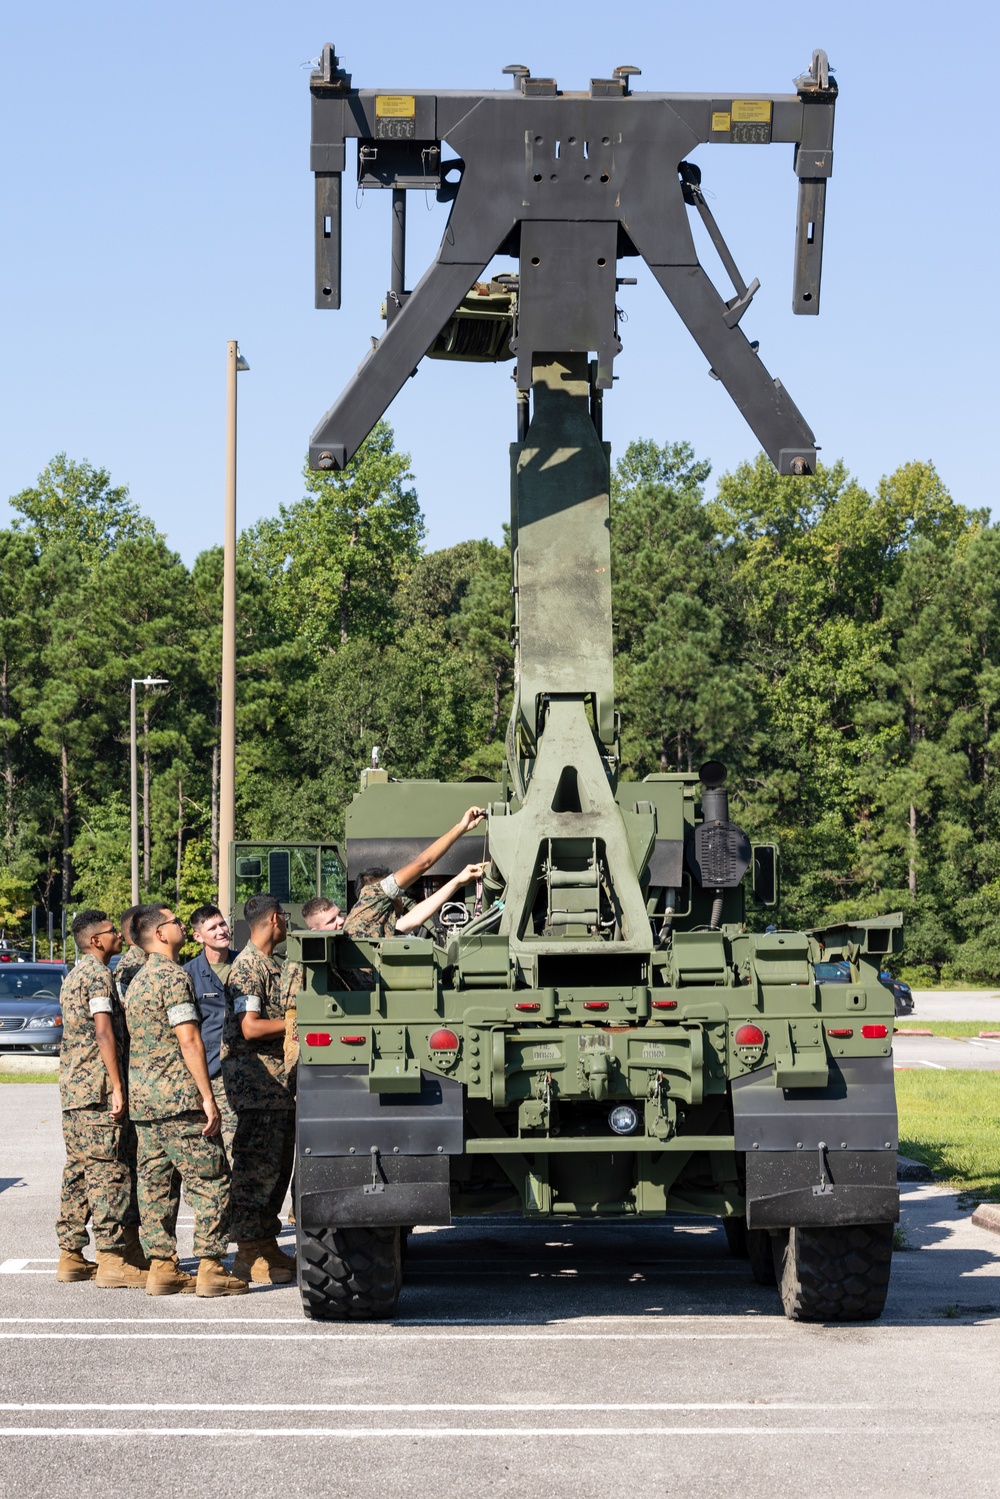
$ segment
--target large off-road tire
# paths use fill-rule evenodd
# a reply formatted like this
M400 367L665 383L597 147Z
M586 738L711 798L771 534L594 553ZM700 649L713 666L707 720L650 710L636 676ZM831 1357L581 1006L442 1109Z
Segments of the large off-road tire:
M759 1284L773 1287L776 1283L776 1276L771 1236L766 1230L748 1229L745 1217L723 1218L723 1225L730 1251L734 1257L749 1260L753 1278Z
M780 1297L786 1317L796 1321L853 1322L877 1319L883 1311L891 1270L893 1223L825 1228L791 1228L786 1237L774 1240L774 1259Z
M308 1317L318 1320L371 1320L393 1316L401 1287L401 1236L399 1228L327 1228L316 1234L298 1233L298 1279L304 1310Z

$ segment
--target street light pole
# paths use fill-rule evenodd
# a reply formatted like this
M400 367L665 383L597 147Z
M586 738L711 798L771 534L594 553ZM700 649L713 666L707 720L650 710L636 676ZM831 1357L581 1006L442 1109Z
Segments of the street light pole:
M222 642L218 863L219 905L228 919L232 914L233 892L230 882L230 847L235 835L235 773L236 567L237 374L248 369L248 364L240 354L237 341L229 340L227 356L227 405Z
M139 863L138 818L137 736L136 721L136 686L141 685L147 688L154 685L168 685L168 680L148 676L142 679L131 679L130 692L130 783L131 805L131 903L136 906L139 902Z

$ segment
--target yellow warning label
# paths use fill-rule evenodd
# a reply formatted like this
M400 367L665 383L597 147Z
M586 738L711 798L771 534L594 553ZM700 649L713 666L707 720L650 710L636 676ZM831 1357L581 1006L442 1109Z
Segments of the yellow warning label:
M415 96L376 96L376 116L383 118L412 118L415 114Z
M711 119L711 128L713 132L728 132L731 127L731 117L729 112L713 112Z
M737 122L761 122L770 123L772 115L772 100L737 100L732 103L732 121Z

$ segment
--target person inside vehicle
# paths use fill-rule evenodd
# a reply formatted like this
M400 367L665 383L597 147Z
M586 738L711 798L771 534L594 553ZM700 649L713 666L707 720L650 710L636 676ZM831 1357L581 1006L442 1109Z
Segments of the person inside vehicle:
M346 937L378 940L394 933L398 919L413 908L414 903L407 898L405 892L443 857L459 838L479 825L486 815L485 809L473 805L457 824L425 849L411 862L393 873L383 869L370 869L362 872L357 879L357 898L344 923L343 932Z
M311 930L321 931L338 931L343 928L345 920L338 905L328 897L316 896L302 906L302 920L305 927Z
M421 929L442 907L449 900L464 889L470 882L482 880L484 863L470 863L459 874L446 881L426 899L413 905L396 919L395 935L428 935Z

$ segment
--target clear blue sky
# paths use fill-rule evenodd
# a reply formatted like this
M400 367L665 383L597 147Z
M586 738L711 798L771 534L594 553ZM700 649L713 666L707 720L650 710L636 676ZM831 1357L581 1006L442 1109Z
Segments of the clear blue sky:
M0 512L59 449L109 468L187 560L222 537L225 340L238 337L252 369L240 378L240 524L246 524L299 496L307 436L366 352L388 281L389 194L371 193L345 211L344 311L313 311L308 64L329 39L365 87L507 87L501 67L519 61L573 89L622 62L643 68L636 87L684 91L788 92L816 46L826 47L840 83L834 177L829 191L823 309L818 320L790 314L795 188L790 147L698 152L716 214L747 280L758 275L763 288L742 325L811 423L828 460L841 456L866 485L908 459L931 459L960 502L993 506L996 483L997 371L996 171L988 71L998 43L995 5L770 1L764 6L574 1L476 9L464 4L321 5L314 0L52 3L8 12L2 57L3 185ZM508 501L506 445L514 433L509 366L474 367L426 362L389 411L399 445L410 452L432 547L500 532ZM689 440L719 474L756 453L755 441L646 271L621 296L629 316L614 394L605 402L606 434L618 452L632 436ZM445 218L411 196L410 285L432 252Z

